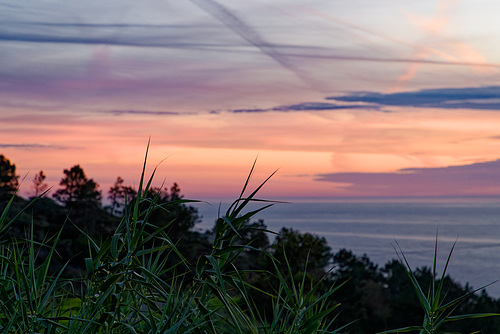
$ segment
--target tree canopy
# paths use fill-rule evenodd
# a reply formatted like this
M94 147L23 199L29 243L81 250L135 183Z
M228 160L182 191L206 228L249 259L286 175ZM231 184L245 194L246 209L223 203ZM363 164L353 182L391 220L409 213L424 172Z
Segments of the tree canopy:
M0 155L0 199L4 199L13 195L18 187L18 180L19 176L16 175L16 165L11 163L9 159L7 159L4 155Z
M44 193L47 190L48 186L45 182L46 176L42 170L37 174L36 174L33 180L33 185L32 185L34 192L34 197L37 197Z
M83 169L78 164L69 169L64 170L65 177L61 179L60 184L62 188L57 190L52 196L60 203L63 204L67 207L82 206L93 206L100 207L102 197L101 192L98 188L98 184L92 179L87 179Z
M109 188L108 194L108 198L111 202L107 209L111 214L119 216L123 214L126 207L137 195L137 191L133 187L124 185L124 180L122 177L118 176L113 186Z

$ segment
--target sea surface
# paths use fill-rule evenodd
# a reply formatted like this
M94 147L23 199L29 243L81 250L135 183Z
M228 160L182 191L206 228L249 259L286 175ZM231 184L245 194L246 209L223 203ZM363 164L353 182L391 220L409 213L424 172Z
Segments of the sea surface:
M456 242L449 267L447 271L453 279L463 284L467 282L474 288L479 288L500 279L500 199L422 199L348 200L297 201L284 204L276 204L258 214L254 220L263 219L269 230L279 231L283 226L303 232L309 232L326 239L333 252L343 248L351 250L358 256L365 254L375 263L380 266L397 257L396 250L401 249L413 268L424 266L432 267L437 235L438 249L438 269L442 270L451 249ZM219 204L222 213L228 208L228 203L200 203L196 205L204 220L196 227L201 230L211 229L218 214ZM496 298L500 298L500 282L486 287L487 294Z

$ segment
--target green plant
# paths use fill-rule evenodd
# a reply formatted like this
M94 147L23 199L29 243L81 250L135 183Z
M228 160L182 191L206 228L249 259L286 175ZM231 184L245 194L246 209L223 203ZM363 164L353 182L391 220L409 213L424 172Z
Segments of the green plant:
M268 232L248 222L254 215L270 206L273 202L257 199L256 195L272 175L247 196L245 194L255 167L254 163L239 197L216 222L213 244L209 252L201 256L193 267L178 249L168 233L169 223L159 226L151 224L151 217L156 210L169 210L169 206L191 202L177 197L168 202L160 201L160 193L150 196L155 169L149 179L145 178L148 144L137 195L126 207L123 218L111 237L100 241L85 232L75 223L75 227L88 242L88 255L85 259L86 276L82 278L61 279L67 264L56 270L51 269L51 262L57 254L57 245L63 228L53 237L43 242L34 241L32 224L30 235L21 240L11 240L3 237L14 221L6 218L13 199L9 201L0 219L0 333L257 333L327 333L331 323L325 323L324 318L336 309L337 305L329 305L328 299L339 287L333 288L319 296L317 287L312 287L306 292L305 274L302 283L288 282L276 265L276 274L281 284L276 291L262 291L273 298L275 312L272 319L263 319L248 290L259 290L246 281L247 272L238 268L236 261L243 251L248 250L267 253L252 246L252 240L241 244L241 236L253 229ZM250 202L263 203L261 208L244 212Z
M330 303L328 298L345 284L331 285L326 292L318 293L323 282L323 280L309 286L307 283L307 264L300 276L302 276L300 282L295 281L291 266L286 254L284 254L284 260L287 268L288 278L281 271L273 258L273 261L279 281L278 291L271 297L274 299L273 306L273 317L264 332L269 333L338 333L346 327L347 325L337 329L328 330L332 327L336 317L335 315L328 323L325 319L333 313L340 305L340 303Z
M400 260L404 265L406 274L410 280L418 299L420 305L424 312L424 317L422 325L405 327L397 329L382 332L378 334L412 332L417 331L421 334L434 334L443 333L440 328L447 323L461 320L496 316L500 316L500 313L483 313L471 314L453 315L459 305L474 293L486 287L484 286L461 296L450 301L446 301L446 293L444 290L444 284L447 270L456 242L456 240L449 252L440 280L437 280L437 259L438 239L436 234L431 284L426 295L415 276L407 259L398 244L399 250L396 251Z
M62 307L68 297L71 283L61 279L61 275L65 268L64 266L54 274L49 274L49 266L54 255L56 246L59 239L60 233L43 243L34 242L33 233L33 225L29 236L23 240L1 240L0 245L0 332L7 333L38 332L42 330L46 333L53 333L67 329L61 321L69 319L63 315L66 310ZM6 222L6 212L9 208L12 198L0 219L0 236L12 224L13 220Z

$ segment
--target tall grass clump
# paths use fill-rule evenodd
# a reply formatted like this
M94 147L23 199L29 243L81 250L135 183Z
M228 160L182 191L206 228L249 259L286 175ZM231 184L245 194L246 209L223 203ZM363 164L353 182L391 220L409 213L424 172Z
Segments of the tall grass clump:
M14 199L13 195L0 217L0 333L33 333L38 332L53 333L62 332L67 328L60 322L67 318L63 315L67 309L67 304L71 283L60 278L65 266L57 272L49 274L49 268L60 234L43 243L35 242L33 235L33 225L25 239L17 240L7 238L8 228L23 211L19 212L12 220L7 220L7 214Z
M147 150L137 195L127 206L124 216L111 237L100 242L79 228L78 230L87 240L88 254L85 260L86 274L80 278L63 278L67 263L57 270L51 269L51 262L57 254L57 245L61 232L42 242L37 242L33 236L33 226L24 239L9 239L6 233L15 219L6 219L12 199L7 205L0 219L0 333L335 333L331 322L325 321L338 306L330 303L330 297L338 287L333 287L325 293L318 293L317 287L306 287L306 278L298 282L284 278L289 276L278 269L271 274L278 278L280 284L277 290L266 291L249 284L246 271L238 269L237 259L244 250L259 250L251 245L238 242L242 234L251 227L248 222L256 214L274 203L256 198L257 193L272 175L249 194L245 196L255 164L251 170L240 195L222 216L216 220L211 250L199 257L196 263L189 263L176 246L177 240L171 240L168 231L169 224L160 227L152 224L149 219L156 210L168 210L169 205L191 202L180 198L165 204L159 201L160 194L148 196L156 169L149 178L145 177ZM266 318L252 299L251 290L271 297L273 308L272 318ZM250 202L262 203L262 208L245 211ZM273 260L271 254L262 251Z
M434 256L432 270L432 278L426 294L424 289L415 276L407 259L400 247L396 251L399 258L405 269L405 272L415 292L423 312L423 320L421 325L415 325L382 332L378 334L417 332L421 334L429 334L450 333L442 331L442 327L448 323L463 320L499 316L499 313L487 313L465 314L455 315L456 311L460 304L477 291L484 289L486 286L477 289L451 300L447 300L447 291L444 285L447 270L456 242L456 240L448 254L440 279L438 279L437 266L437 259L438 239L436 234L436 239L434 249Z

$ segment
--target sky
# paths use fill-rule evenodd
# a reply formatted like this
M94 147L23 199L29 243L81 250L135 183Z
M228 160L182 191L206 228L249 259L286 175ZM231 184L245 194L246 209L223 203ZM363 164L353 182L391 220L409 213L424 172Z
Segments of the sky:
M57 189L64 170L78 164L98 183L104 195L119 175L129 184L137 187L149 138L148 174L157 165L156 184L177 182L186 197L198 199L237 197L255 160L256 167L251 186L255 187L277 169L260 196L273 199L310 198L426 196L500 196L500 29L497 16L500 4L492 0L352 1L328 0L207 0L83 1L64 0L26 1L0 0L0 152L14 163L23 181L20 192L29 195L34 175L43 169L47 183Z

